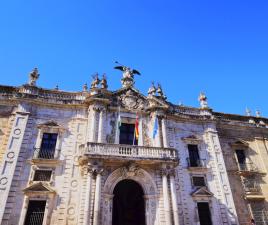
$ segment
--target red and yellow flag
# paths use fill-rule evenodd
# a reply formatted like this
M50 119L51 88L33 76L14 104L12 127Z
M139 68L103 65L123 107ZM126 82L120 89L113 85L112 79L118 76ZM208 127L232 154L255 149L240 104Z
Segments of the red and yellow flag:
M136 115L135 128L135 137L137 141L139 137L139 118L137 113Z

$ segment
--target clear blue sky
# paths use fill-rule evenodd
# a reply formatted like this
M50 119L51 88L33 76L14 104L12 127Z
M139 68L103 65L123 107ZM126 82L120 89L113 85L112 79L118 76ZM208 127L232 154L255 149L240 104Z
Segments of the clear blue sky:
M264 116L268 117L267 97L268 77L268 0L260 0L157 0L77 0L73 1L65 0L9 0L0 2L0 83L8 85L21 85L27 81L29 72L35 67L39 68L41 76L38 83L41 87L54 88L58 83L61 90L80 90L85 82L90 83L91 75L96 72L102 73L106 72L108 76L110 89L116 89L120 87L121 73L113 69L115 59L141 71L142 77L136 77L136 87L145 94L152 80L161 83L169 100L175 103L182 101L185 105L198 106L197 98L200 91L204 91L208 95L209 105L216 111L243 114L247 105L253 111L259 108Z

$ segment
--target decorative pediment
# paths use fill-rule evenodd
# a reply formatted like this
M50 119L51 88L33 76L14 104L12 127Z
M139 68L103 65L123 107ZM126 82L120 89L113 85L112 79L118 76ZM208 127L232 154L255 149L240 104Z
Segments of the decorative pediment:
M191 196L192 194L192 197L212 197L214 196L212 192L208 191L207 187L203 187L199 188L193 192L192 192Z
M39 183L35 183L24 189L22 191L25 193L33 194L36 193L41 194L39 193L47 194L51 193L55 193L55 191L45 183L41 182L37 182Z
M43 129L41 130L47 131L51 130L52 131L57 131L55 132L60 131L62 132L66 129L60 125L56 122L52 120L50 120L44 123L42 123L37 126L39 130L40 129Z
M55 121L51 120L49 121L48 121L42 124L39 125L43 126L48 126L59 127L59 126Z
M181 139L185 142L189 144L199 144L202 140L202 139L195 135L190 135L185 137L184 137Z
M241 139L237 139L237 140L229 144L234 148L248 148L249 144L245 141Z

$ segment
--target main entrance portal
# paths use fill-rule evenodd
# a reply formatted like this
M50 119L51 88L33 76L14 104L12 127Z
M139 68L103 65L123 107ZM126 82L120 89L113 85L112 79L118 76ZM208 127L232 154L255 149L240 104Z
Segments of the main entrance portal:
M112 225L145 225L145 208L144 193L142 188L136 181L125 179L127 180L120 181L116 186L113 193L114 194L113 205L113 212Z

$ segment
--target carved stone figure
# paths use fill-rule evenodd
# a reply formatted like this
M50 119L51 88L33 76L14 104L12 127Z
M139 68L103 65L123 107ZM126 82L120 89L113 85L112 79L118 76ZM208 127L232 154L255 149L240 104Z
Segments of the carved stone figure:
M36 82L40 75L38 72L38 70L39 69L35 68L34 69L29 75L29 80L28 84L32 86L35 86L36 84Z
M131 68L120 64L120 65L113 68L119 70L123 72L123 79L122 77L121 82L123 86L123 87L127 87L135 85L134 84L134 76L135 74L140 75L141 75L139 71L134 69L131 69ZM120 63L116 62L118 64Z

